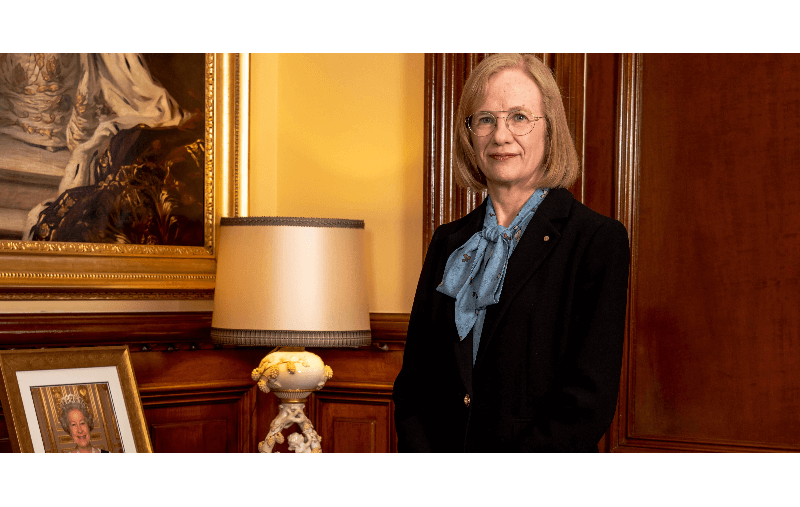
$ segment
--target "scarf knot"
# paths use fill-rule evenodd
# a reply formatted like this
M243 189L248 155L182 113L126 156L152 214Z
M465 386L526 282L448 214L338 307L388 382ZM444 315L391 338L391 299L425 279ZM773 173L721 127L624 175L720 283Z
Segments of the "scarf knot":
M495 243L501 238L505 236L504 240L507 236L508 238L507 229L498 224L488 227L484 227L480 233L484 239L490 242Z
M508 260L526 227L539 205L547 194L549 189L537 189L524 205L522 209L507 228L498 223L490 197L487 197L486 213L482 230L476 233L448 257L442 282L436 290L456 299L455 310L455 319L459 337L463 340L475 324L479 317L483 318L487 306L498 303L500 299ZM477 350L478 330L473 334L475 351Z

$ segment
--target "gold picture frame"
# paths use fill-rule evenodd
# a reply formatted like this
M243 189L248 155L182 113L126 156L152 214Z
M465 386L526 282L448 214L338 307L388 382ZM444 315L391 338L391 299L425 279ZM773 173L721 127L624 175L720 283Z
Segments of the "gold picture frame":
M45 399L55 391L57 396L68 394L88 406L97 431L90 429L90 439L105 442L103 452L153 452L127 346L86 348L40 349L0 351L0 398L13 452L74 452L77 444L70 442L70 433L60 427L56 415L59 399L54 404L51 395L48 403ZM96 395L103 392L103 401ZM95 452L101 452L92 442ZM52 408L41 408L49 404Z
M204 246L136 245L132 244L5 240L0 241L0 300L107 299L213 299L216 264L216 244L220 217L235 216L246 205L247 165L247 93L248 59L246 54L228 53L212 53L204 55L205 105L204 238Z

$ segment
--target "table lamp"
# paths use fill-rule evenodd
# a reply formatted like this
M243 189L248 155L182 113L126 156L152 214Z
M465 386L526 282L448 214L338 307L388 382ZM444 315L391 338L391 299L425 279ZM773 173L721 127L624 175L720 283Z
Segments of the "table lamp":
M372 343L364 269L364 222L360 220L282 217L238 217L221 219L211 336L214 343L276 347L251 374L262 392L273 392L281 401L278 416L271 422L269 432L258 448L260 452L271 452L276 444L285 441L281 431L296 423L303 433L293 433L288 437L289 449L298 452L321 452L320 438L304 412L305 400L311 392L321 389L333 372L319 357L303 347L356 347Z

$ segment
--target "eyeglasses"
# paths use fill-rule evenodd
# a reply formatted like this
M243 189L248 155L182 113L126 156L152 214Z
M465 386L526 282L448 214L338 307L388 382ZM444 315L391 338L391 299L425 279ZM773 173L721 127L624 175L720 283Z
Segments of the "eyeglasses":
M520 136L528 134L535 128L536 121L545 117L532 116L528 111L521 110L511 112L507 111L493 111L497 113L511 113L504 117L499 117L505 119L506 126L512 134ZM497 126L497 117L489 111L479 111L466 118L465 122L468 129L475 135L481 137L487 136L493 133Z

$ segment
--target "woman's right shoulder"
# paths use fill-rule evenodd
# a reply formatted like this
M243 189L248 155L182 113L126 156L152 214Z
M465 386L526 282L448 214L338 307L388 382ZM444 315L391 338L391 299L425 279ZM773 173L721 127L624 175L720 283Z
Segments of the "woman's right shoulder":
M434 231L431 241L433 243L440 241L446 238L452 234L458 228L453 226L457 221L444 224L438 226Z
M475 223L483 224L483 215L485 207L483 205L479 205L472 211L466 215L456 220L441 225L436 228L432 237L431 243L437 240L442 240L458 231L462 228Z

